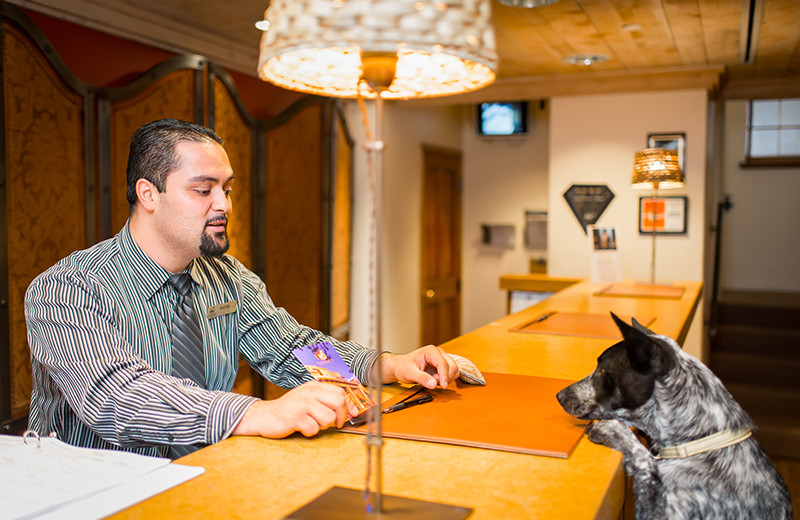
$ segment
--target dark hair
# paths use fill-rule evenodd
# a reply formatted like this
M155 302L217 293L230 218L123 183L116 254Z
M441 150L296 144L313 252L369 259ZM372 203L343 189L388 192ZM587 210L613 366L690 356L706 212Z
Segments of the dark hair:
M223 143L222 139L211 129L199 124L173 119L160 119L147 124L139 128L134 134L131 140L127 166L127 190L126 194L131 212L138 201L136 190L136 184L139 179L143 178L151 182L159 192L164 192L167 175L180 166L180 158L175 152L175 144L181 141L210 142Z

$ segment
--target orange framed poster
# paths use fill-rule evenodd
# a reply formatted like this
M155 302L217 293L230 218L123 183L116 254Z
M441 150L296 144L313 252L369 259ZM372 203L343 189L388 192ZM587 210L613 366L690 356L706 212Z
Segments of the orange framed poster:
M687 234L688 200L686 196L675 196L671 197L639 197L639 232L643 234L650 234L654 232L658 234Z

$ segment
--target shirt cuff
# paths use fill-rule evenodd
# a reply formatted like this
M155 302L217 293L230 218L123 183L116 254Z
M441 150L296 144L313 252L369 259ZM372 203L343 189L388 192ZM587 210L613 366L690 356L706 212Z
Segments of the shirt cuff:
M255 402L261 400L256 397L226 392L217 392L211 404L207 418L206 431L206 444L212 444L228 438L232 433L243 417L248 408Z

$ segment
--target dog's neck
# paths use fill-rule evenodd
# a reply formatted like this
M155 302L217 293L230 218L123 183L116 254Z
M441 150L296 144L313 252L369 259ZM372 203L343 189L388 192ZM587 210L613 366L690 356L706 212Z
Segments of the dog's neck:
M655 456L656 460L667 459L681 459L724 448L737 444L749 438L752 434L752 429L748 428L742 428L734 430L724 430L693 441L673 446L663 447L659 450Z

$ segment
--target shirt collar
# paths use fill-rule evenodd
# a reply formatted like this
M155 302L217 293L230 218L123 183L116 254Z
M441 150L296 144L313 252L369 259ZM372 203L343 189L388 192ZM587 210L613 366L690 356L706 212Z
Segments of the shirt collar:
M149 300L165 284L172 273L160 266L145 253L136 242L129 229L129 221L127 221L116 237L124 259L131 271L137 273L138 288L144 298ZM193 273L196 258L189 265L186 270L197 284L197 277Z

